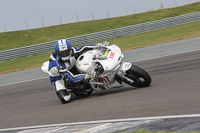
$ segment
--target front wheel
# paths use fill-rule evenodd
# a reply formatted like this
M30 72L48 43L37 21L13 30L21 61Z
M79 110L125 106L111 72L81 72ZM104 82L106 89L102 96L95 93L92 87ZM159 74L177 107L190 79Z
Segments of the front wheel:
M151 78L149 74L144 70L141 68L134 65L132 65L130 69L127 71L126 72L125 77L126 77L134 81L135 82L131 82L125 81L126 83L132 86L140 88L142 87L146 87L150 85L151 83Z

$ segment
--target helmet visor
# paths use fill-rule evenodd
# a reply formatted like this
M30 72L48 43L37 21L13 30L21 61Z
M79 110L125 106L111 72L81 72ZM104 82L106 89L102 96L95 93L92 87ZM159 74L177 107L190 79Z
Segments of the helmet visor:
M70 55L71 49L66 49L68 50L61 51L57 51L58 56L62 57L66 57Z

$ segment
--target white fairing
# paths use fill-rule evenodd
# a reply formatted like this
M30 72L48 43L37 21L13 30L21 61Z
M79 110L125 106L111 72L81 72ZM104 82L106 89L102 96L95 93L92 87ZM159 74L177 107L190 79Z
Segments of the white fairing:
M44 62L41 68L42 71L46 73L50 73L48 72L49 62L50 61L45 61L47 62Z
M109 52L106 56L107 56L107 59L99 60L97 61L100 62L104 69L104 73L107 72L111 71L112 70L117 67L120 63L123 57L124 57L119 47L115 45L111 45L111 46L106 47L111 50ZM98 62L94 60L93 59L94 55L99 53L97 52L99 51L94 51L94 50L92 51L88 51L84 53L80 56L79 57L76 62L76 66L77 70L81 73L86 73L88 69L93 63L94 62Z
M130 62L122 62L120 67L117 72L119 74L126 71L130 69L132 65Z
M120 62L122 61L122 60L124 56L121 51L121 50L118 46L114 45L110 45L110 46L105 47L88 51L79 56L79 57L76 62L76 66L77 70L81 73L87 73L90 68L93 68L93 64L94 64L97 62L99 62L102 66L104 70L104 72L97 77L99 77L103 78L103 83L101 83L101 85L108 87L114 83L115 81L115 74L118 72L120 72L119 69L122 70L126 70L130 69L131 65L132 64L127 62L125 63ZM100 84L94 77L94 79L89 82L94 85L96 84L99 84L100 86ZM98 57L96 58L94 60L94 57ZM122 67L121 64L121 63L122 63ZM102 50L103 49L105 50Z
M91 54L92 56L92 51L86 51L88 52L84 53L80 56L79 57L77 60L75 65L76 65L77 70L81 73L86 73L88 69L92 64L92 58Z

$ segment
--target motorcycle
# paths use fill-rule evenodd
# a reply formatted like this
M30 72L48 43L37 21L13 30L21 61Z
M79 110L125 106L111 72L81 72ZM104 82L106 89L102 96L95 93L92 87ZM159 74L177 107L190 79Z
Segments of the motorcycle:
M103 46L103 45L95 47L94 49L81 54L77 58L75 66L77 71L82 74L85 74L85 78L82 82L74 83L69 82L65 77L64 79L65 81L65 85L68 90L77 96L88 96L94 91L103 90L117 87L121 87L125 83L131 86L139 88L144 87L148 87L151 83L151 78L149 74L144 70L140 67L136 66L129 62L124 62L121 60L125 57L124 56L121 50L117 45L113 44L114 45L107 46ZM49 62L47 61L48 62L44 62L41 69L45 72L48 73L48 66Z

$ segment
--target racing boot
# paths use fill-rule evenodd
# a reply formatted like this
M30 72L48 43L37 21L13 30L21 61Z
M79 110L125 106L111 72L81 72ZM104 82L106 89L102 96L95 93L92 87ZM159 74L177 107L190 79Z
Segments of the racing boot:
M58 91L57 94L58 98L60 99L63 104L68 103L70 101L71 97L71 93L69 92L65 89L62 89Z

